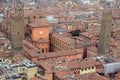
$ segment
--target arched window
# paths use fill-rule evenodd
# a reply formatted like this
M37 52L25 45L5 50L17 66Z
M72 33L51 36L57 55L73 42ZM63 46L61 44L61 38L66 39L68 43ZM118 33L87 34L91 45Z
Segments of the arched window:
M42 49L42 53L44 53L44 49Z

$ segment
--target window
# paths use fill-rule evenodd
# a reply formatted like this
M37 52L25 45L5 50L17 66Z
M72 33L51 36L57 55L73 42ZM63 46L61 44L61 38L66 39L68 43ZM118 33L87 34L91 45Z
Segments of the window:
M91 68L94 69L94 67Z
M32 32L31 28L29 31L30 35Z
M28 19L28 23L31 23L30 18L29 16Z
M75 74L76 74L75 70L74 73Z
M23 68L22 70L24 71L26 69Z
M46 53L48 51L47 47L46 49Z
M79 71L78 69L78 73L81 73Z
M90 66L88 69L90 70Z
M40 54L39 50L37 53Z
M27 18L30 19L30 17Z
M40 19L43 17L39 16Z
M37 16L34 16L34 20L36 17Z
M42 53L44 53L44 49L42 49Z

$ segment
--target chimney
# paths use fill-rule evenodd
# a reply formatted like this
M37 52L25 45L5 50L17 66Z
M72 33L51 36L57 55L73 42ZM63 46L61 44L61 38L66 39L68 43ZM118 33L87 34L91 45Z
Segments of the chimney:
M83 48L83 59L87 58L87 48Z

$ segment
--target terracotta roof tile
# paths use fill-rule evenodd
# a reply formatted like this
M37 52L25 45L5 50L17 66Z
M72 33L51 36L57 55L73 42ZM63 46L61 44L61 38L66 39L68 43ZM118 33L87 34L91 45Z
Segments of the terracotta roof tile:
M98 75L100 74L95 74L89 77L91 78L89 79L94 80L108 80L110 79L103 76Z
M55 72L55 76L61 80L63 80L64 77L70 73L67 71L61 71L56 73Z
M79 68L82 69L90 67L94 67L99 64L101 63L94 61L96 60L91 59L91 60L78 61L72 61L67 63L67 64L70 70L71 69L75 69Z
M67 44L71 44L73 40L72 38L71 40L71 38L64 35L65 34L53 33L52 36L53 37L60 40L62 42L66 43Z
M87 79L92 80L110 80L106 77L98 75L100 74L94 73L93 74L89 74L80 76L81 80L89 80Z
M38 56L37 51L41 51L35 47L29 42L25 40L23 42L24 46L23 47L24 50L27 54L28 55L32 57L37 57Z
M10 57L11 54L9 53L0 53L0 58L4 58L5 59L9 57Z
M61 57L67 55L65 56L69 55L82 54L82 52L83 54L82 49L74 49L76 50L72 50L64 51L54 52L42 54L40 54L38 58L39 60L44 59L54 58Z
M35 78L31 78L30 80L43 80L39 77L33 77Z
M44 20L46 19L39 19L41 20L37 20L33 22L28 24L29 26L34 27L49 27L49 24Z

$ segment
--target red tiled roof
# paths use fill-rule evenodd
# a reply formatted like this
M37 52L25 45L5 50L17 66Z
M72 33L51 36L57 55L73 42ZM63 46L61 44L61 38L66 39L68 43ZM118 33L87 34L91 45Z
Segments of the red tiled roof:
M0 53L0 58L4 58L5 59L9 57L10 57L10 53Z
M33 77L35 78L31 78L30 80L43 80L39 77Z
M94 60L87 60L85 61L76 61L68 62L68 65L69 69L75 69L79 68L82 69L90 67L96 67L94 66L99 65L97 64L99 63Z
M56 73L55 74L55 75L58 79L63 80L64 77L70 73L67 71L61 71Z
M32 57L37 57L38 55L37 56L37 51L38 51L40 50L35 47L29 42L25 40L23 42L24 46L23 47L24 50L27 54L28 55Z
M52 66L54 66L46 62L39 62L38 65L40 65L45 71L49 73L53 72Z
M91 78L89 79L94 80L108 80L110 79L103 76L98 75L100 74L95 74L89 77Z
M35 53L35 51L24 46L23 47L24 51L28 54L27 55L31 56L33 58L38 56L37 53L36 51Z
M83 53L81 49L74 49L76 50L72 50L64 51L54 52L42 54L40 54L38 58L39 60L44 59L55 58L69 55L82 54Z
M0 36L8 36L4 34L5 33L0 32Z
M49 24L44 20L46 19L39 19L41 20L37 20L33 22L28 24L29 26L34 27L49 27Z
M80 76L80 79L83 80L89 80L87 79L92 80L110 80L106 77L98 75L100 74L92 73L94 74L89 74Z
M18 62L22 60L24 57L21 53L18 53L13 56L13 60L14 62Z
M66 44L71 44L73 39L71 39L71 38L64 35L65 34L53 33L52 36L53 37L57 39Z

